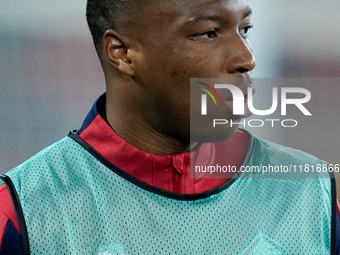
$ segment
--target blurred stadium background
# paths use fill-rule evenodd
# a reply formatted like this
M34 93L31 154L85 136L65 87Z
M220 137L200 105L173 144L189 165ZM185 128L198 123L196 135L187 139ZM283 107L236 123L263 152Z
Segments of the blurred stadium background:
M0 172L3 173L22 162L46 146L66 135L70 130L79 128L92 103L105 89L103 76L85 20L85 0L61 0L52 2L39 0L14 1L2 0L0 11ZM280 78L284 77L305 78L340 78L340 36L338 22L338 12L340 5L339 0L284 0L279 1L249 0L254 12L253 16L254 28L251 32L250 37L257 61L257 67L253 75L258 78ZM327 117L326 121L303 127L303 130L294 135L283 130L256 130L253 132L265 138L293 147L302 149L332 163L340 163L340 137L337 133L340 122L339 103L340 87L328 88L326 85L318 90L317 101L312 109Z

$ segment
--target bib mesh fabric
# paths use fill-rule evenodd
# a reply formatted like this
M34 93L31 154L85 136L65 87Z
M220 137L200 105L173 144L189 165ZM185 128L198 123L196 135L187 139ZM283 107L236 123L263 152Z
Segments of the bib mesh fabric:
M330 254L331 197L329 179L278 179L238 178L226 189L217 194L198 200L177 200L148 191L126 180L104 165L70 137L67 137L41 152L28 161L11 171L8 175L14 183L24 214L32 254L192 254ZM247 165L265 163L279 164L286 161L299 163L307 159L316 162L315 158L303 153L269 143L255 138L253 154Z

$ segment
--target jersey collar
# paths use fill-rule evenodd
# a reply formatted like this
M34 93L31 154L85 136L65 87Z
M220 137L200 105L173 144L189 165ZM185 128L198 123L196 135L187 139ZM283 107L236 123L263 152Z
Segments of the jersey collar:
M83 124L76 134L108 161L130 175L152 186L176 193L185 194L195 194L205 192L221 185L230 179L231 176L211 176L211 174L206 172L195 173L192 165L192 173L190 177L190 161L197 166L226 166L230 165L238 167L242 165L247 153L250 142L250 138L245 132L239 131L228 141L221 143L210 143L202 144L198 150L192 153L188 152L170 155L155 155L139 150L127 142L115 132L105 120L106 116L105 112L106 94L103 94L95 103L85 119Z

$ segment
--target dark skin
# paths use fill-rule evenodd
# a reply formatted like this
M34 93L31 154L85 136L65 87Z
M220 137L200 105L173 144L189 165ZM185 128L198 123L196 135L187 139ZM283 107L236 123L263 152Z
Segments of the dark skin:
M122 23L119 30L108 30L103 37L102 63L106 79L107 91L107 121L116 132L128 142L140 150L159 155L174 154L187 151L196 144L190 143L190 78L206 77L217 78L244 78L249 81L251 71L255 66L255 61L250 44L247 38L247 33L251 25L251 12L249 7L243 0L194 0L183 0L176 3L165 1L148 6L139 11L137 15ZM236 131L237 127L225 128L221 131L211 130L218 140L224 140L230 138ZM231 109L223 108L228 119L241 120L233 115ZM200 132L205 135L208 131L204 129Z

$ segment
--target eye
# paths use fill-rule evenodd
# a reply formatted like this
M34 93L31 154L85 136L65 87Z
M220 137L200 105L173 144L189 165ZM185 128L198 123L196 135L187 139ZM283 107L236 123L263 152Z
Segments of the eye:
M241 36L243 36L245 38L249 37L248 36L249 30L253 28L253 24L249 25L243 28L243 30L242 28L240 32Z
M211 41L217 37L217 34L216 29L214 29L207 31L198 33L196 34L190 35L189 38L194 41L200 40L203 41Z

